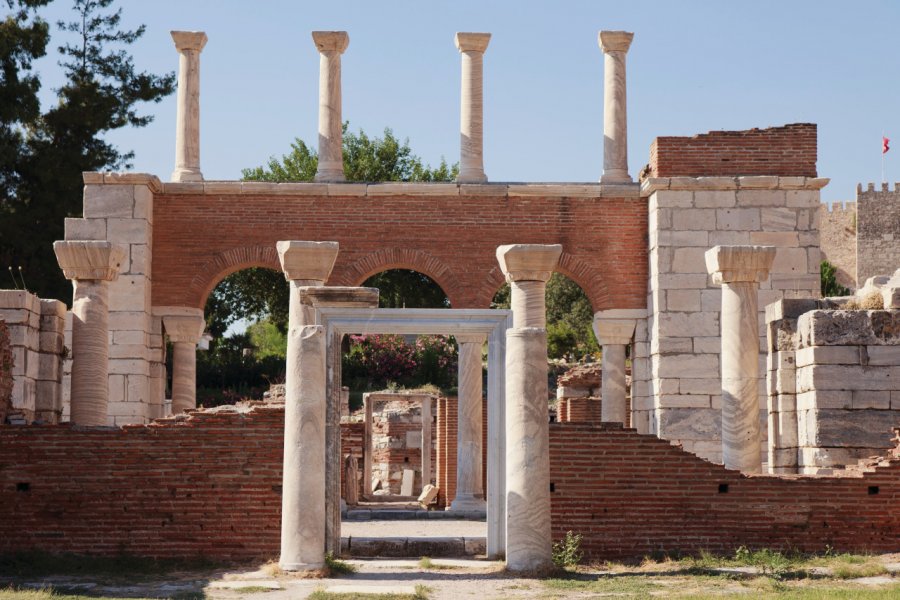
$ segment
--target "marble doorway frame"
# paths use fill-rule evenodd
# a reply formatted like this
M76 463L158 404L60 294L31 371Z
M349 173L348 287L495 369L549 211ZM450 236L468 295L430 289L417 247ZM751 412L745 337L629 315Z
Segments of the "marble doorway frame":
M506 330L513 326L512 311L491 309L393 309L332 307L317 309L316 324L325 327L326 343L326 396L328 400L326 416L326 550L340 555L341 491L340 391L341 387L341 339L348 334L412 334L425 335L486 334L488 346L487 410L488 414L487 483L487 553L489 558L496 559L505 555L505 374Z

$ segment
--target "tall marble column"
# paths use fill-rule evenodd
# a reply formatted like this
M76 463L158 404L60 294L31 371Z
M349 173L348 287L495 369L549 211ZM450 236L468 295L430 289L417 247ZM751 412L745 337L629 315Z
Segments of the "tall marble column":
M318 166L315 181L341 182L345 180L342 153L342 103L341 80L341 56L348 46L349 37L346 31L316 31L311 34L315 44L320 53Z
M202 309L174 307L166 307L166 311L154 310L155 314L161 315L166 334L173 345L172 402L172 414L177 415L187 410L196 408L196 358L197 346L205 328L205 321Z
M545 303L544 297L546 283L558 263L562 250L560 245L518 244L498 247L497 254L501 269L510 285L514 327L506 333L506 501L506 567L513 572L543 572L552 569L552 545L550 521L549 468L549 400L547 377L547 345Z
M633 33L622 31L601 31L598 35L599 44L604 54L604 165L601 183L629 183L633 180L628 173L627 152L626 54L632 42Z
M776 248L768 246L715 246L705 253L706 266L714 282L722 285L721 338L722 402L722 438L724 467L747 473L761 473L760 405L758 397L760 348L758 302L758 284L767 278L776 254Z
M93 426L104 426L108 424L109 385L108 380L109 316L108 293L109 283L117 278L120 266L125 257L123 249L107 241L55 241L54 252L65 277L73 281L73 304L71 396L71 422L78 425Z
M461 103L461 132L460 163L457 181L461 183L479 183L487 181L483 163L483 57L491 37L490 33L470 33L458 32L455 37L455 43L462 56Z
M627 390L625 366L626 356L626 348L631 342L636 324L636 319L644 316L644 311L620 309L595 312L593 323L594 331L602 350L601 407L601 421L626 423L626 408Z
M483 414L482 349L485 339L485 335L455 335L459 346L458 367L458 417L457 472L456 495L451 503L450 511L473 511L485 509L482 464Z
M300 295L303 288L323 285L330 274L338 253L338 242L280 241L276 245L283 271L290 285L289 327L287 345L285 393L285 422L280 567L289 571L316 569L324 565L326 528L326 434L325 430L326 396L326 356L324 331L315 324L313 309L301 306Z
M207 42L207 35L203 32L181 31L172 31L171 35L179 55L179 67L177 85L176 148L175 169L171 178L173 182L203 181L203 177L200 168L200 143L199 138L200 116L200 54Z

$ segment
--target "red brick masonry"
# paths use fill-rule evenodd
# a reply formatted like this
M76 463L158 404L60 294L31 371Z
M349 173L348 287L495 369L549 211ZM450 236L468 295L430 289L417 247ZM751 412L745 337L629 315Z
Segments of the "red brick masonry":
M157 557L268 558L278 554L283 409L259 408L248 414L198 413L186 421L118 429L74 429L68 426L0 426L0 554L33 549L112 555L123 553ZM636 559L658 551L690 553L704 549L729 553L739 545L822 550L829 544L838 551L900 551L900 459L859 478L743 477L673 447L668 442L611 426L568 423L551 425L551 448L553 531L557 539L569 529L583 534L586 553L593 558Z
M667 177L686 176L695 177L751 175L816 177L817 141L817 128L815 124L805 124L801 123L763 129L754 129L742 131L715 131L690 137L657 137L651 146L650 159L650 176L655 177Z

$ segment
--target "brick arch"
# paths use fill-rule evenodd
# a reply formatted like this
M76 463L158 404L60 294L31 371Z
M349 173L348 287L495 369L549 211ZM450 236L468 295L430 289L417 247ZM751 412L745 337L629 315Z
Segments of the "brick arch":
M594 312L608 308L609 296L608 287L599 272L584 261L564 251L555 270L564 275L580 286L587 296ZM485 279L478 297L480 307L488 308L496 293L506 281L499 266L495 266Z
M457 292L460 286L457 278L449 267L438 259L426 252L416 249L385 248L366 255L347 266L335 270L329 283L331 285L359 286L373 275L392 269L408 269L424 274L437 283L449 300L452 307L456 308L460 307L460 298Z
M187 294L188 300L193 306L203 309L208 296L218 283L227 276L240 270L253 267L262 267L282 271L275 246L262 246L256 245L233 248L215 255L200 267L191 282Z

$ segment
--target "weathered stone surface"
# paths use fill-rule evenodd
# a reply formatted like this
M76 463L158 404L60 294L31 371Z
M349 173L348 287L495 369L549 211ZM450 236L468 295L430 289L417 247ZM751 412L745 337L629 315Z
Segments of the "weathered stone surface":
M888 448L893 447L891 440L893 436L892 429L900 425L900 411L892 410L837 410L826 409L806 411L807 446L834 447Z

